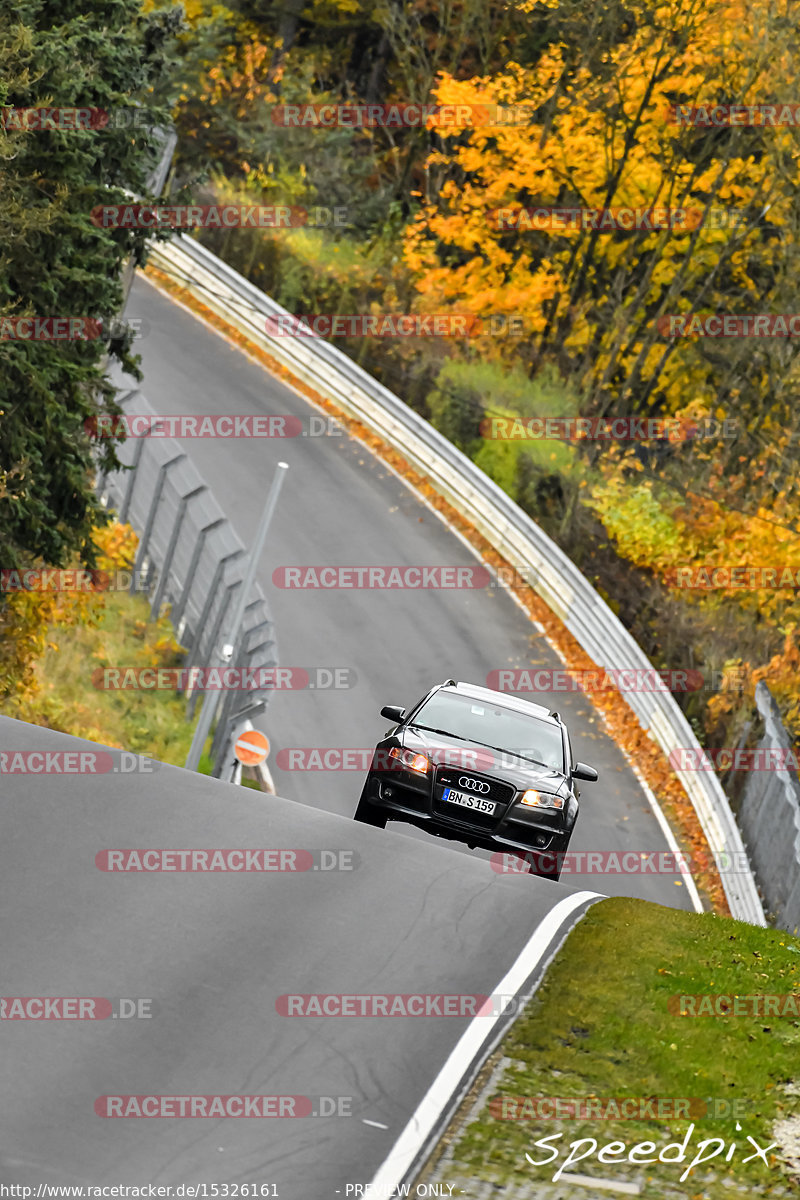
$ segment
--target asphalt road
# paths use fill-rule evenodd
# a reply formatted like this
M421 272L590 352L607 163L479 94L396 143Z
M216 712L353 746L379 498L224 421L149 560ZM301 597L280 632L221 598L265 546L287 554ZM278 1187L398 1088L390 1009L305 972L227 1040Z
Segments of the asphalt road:
M0 903L3 913L3 1016L9 1017L13 997L75 997L133 1001L144 1015L96 1020L0 1019L0 1183L7 1186L262 1184L282 1200L332 1200L372 1178L470 1020L467 1016L284 1017L275 1006L284 994L404 994L491 995L544 916L573 889L523 876L494 876L481 862L430 840L420 843L349 822L338 816L164 765L149 773L92 773L85 759L83 774L4 774L2 792L4 836L0 842ZM96 865L97 852L119 849L267 848L348 850L350 870L258 872L107 872ZM207 1096L333 1097L337 1116L262 1118L105 1117L94 1111L99 1097ZM93 744L0 717L0 751L92 752Z
M188 438L182 443L246 545L253 537L277 461L291 464L258 573L275 618L281 666L348 667L358 683L350 689L276 692L260 725L271 739L270 765L279 795L345 817L353 813L363 781L363 771L285 771L277 765L281 748L372 747L387 729L379 707L390 702L408 707L435 683L448 677L485 685L489 672L502 667L562 667L554 652L505 590L288 590L273 585L273 570L285 565L473 565L476 557L402 481L359 442L344 435L276 439ZM289 414L306 420L317 411L308 402L139 275L132 290L126 315L145 318L146 334L139 342L144 374L143 392L161 414ZM589 701L580 692L526 696L559 711L567 720L576 757L598 767L600 782L582 785L581 813L569 849L655 852L669 848L639 783ZM636 896L674 907L692 908L682 876L647 874L570 875L570 884L611 895ZM388 830L417 842L430 840L426 834L393 823ZM464 858L482 854L463 849Z

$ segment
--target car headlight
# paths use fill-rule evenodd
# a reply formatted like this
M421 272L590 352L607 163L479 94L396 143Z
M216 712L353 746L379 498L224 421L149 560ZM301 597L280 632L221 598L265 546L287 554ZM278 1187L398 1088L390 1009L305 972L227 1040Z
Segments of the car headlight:
M528 789L523 794L520 801L523 805L534 807L556 809L563 809L564 805L564 798L557 796L539 792L533 789Z
M389 756L399 761L405 767L410 770L423 775L427 773L431 765L430 760L423 754L407 749L392 747L389 751Z

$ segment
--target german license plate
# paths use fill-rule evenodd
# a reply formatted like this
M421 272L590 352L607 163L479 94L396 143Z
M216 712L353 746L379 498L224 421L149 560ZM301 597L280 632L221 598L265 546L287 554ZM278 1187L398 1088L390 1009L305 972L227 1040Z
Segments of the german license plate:
M481 813L487 815L494 815L496 808L496 803L486 799L466 794L448 787L443 789L443 796L444 800Z

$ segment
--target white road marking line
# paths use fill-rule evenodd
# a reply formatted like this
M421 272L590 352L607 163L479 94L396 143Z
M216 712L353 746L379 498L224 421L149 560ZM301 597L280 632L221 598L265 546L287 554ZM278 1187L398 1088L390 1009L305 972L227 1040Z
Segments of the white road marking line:
M676 838L654 794L636 765L630 761L629 766L637 778L655 816L671 852L680 860L684 857ZM681 873L681 878L696 912L701 913L705 911L697 888L691 873Z
M497 1013L489 1017L474 1017L454 1048L369 1185L371 1196L392 1195L412 1164L438 1122L441 1112L458 1087L467 1064L475 1060L501 1015ZM506 975L494 988L494 993L507 997L516 995L539 964L550 946L553 938L566 919L587 901L605 899L596 892L583 891L566 897L557 903L542 920Z

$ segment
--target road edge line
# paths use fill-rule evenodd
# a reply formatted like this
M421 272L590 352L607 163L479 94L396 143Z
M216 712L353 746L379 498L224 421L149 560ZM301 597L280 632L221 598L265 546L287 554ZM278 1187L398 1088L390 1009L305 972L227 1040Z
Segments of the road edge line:
M517 1013L507 1003L502 1012L490 1017L474 1017L448 1057L368 1186L368 1195L375 1197L396 1195L398 1186L412 1179L418 1173L487 1059L506 1033ZM559 901L540 922L504 978L496 985L495 994L514 998L527 985L532 985L526 995L527 1000L535 993L544 976L546 969L570 932L592 904L608 898L589 891L580 891Z

